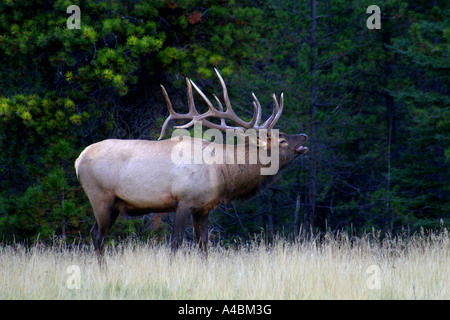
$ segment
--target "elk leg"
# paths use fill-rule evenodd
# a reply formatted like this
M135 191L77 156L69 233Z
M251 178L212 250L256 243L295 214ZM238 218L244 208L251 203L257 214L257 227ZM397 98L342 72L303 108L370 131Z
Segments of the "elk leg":
M204 213L193 214L193 221L194 229L200 249L204 251L207 255L208 237L208 221L209 213L204 214Z
M93 205L94 210L95 222L91 230L91 236L95 251L96 251L99 265L102 265L103 259L105 239L110 229L114 223L119 213L119 210L113 206L112 201L104 202L96 206Z
M183 241L184 235L188 220L192 214L192 210L188 207L180 205L179 205L175 214L174 224L173 229L171 242L171 246L172 250L176 250L182 243Z
M95 222L90 231L91 238L94 246L94 248L96 251L98 247L96 239L97 239L97 233L98 225L96 221Z
M99 265L102 265L103 257L104 242L104 238L102 235L102 230L100 226L96 221L93 226L90 233L91 234L91 238L97 255L97 258Z

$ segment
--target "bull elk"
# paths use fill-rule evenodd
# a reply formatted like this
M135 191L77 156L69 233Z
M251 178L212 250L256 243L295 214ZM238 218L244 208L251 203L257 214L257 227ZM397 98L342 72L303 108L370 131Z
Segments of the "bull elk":
M170 139L162 140L170 120L183 120L189 122L174 128L185 129L199 123L206 127L227 132L240 129L245 131L254 130L258 136L263 130L268 130L266 143L258 138L256 148L262 148L270 154L275 145L278 150L277 154L272 154L279 162L279 169L286 167L297 155L306 153L308 149L304 145L308 137L304 134L289 135L272 130L281 115L283 108L283 93L279 102L273 93L274 108L271 116L261 125L262 108L256 96L252 92L254 111L252 120L247 122L238 117L233 110L228 95L226 85L219 72L215 70L222 85L225 111L219 99L213 95L218 104L218 110L201 90L190 79L186 79L187 83L189 112L185 114L175 113L165 88L161 86L170 113L162 127L161 135L158 141L108 139L88 146L80 155L75 163L77 176L93 208L95 219L91 232L92 241L100 263L102 257L105 238L120 213L132 216L136 216L154 212L175 212L171 246L175 249L182 243L187 222L192 215L194 230L200 247L206 251L208 239L208 213L219 204L236 199L244 199L250 197L276 180L281 170L272 175L262 175L260 170L269 165L261 162L259 155L253 163L214 163L210 164L190 162L176 163L172 162L173 150L178 147L190 148L199 143L203 151L214 142L189 136L182 139ZM197 111L194 101L192 86L208 105L208 112L201 114ZM224 153L238 153L238 146L221 144ZM206 118L220 119L220 124L211 121ZM229 126L225 120L231 121L238 126ZM244 145L248 147L253 143L246 139Z

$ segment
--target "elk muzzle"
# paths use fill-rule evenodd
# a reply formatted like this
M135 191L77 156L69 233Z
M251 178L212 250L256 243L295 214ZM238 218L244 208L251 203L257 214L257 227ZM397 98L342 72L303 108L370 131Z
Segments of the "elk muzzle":
M299 138L295 139L299 141L297 143L298 145L297 149L296 147L296 152L300 154L305 154L308 152L308 148L303 145L307 142L308 138L306 134L301 134L297 135L294 135Z

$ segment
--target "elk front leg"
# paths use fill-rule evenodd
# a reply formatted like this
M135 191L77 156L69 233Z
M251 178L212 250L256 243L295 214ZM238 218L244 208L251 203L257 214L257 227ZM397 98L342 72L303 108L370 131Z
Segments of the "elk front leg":
M208 237L208 221L209 213L205 213L201 212L203 213L194 214L193 217L193 223L195 232L200 249L204 251L207 255Z
M192 210L188 207L179 204L175 214L174 223L171 242L171 246L172 250L175 250L182 244L188 220L192 214Z

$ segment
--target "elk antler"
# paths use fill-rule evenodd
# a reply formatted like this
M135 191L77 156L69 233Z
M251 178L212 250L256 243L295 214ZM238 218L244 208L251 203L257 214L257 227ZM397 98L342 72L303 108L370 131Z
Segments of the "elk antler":
M174 111L172 105L165 88L161 85L162 90L169 109L169 116L164 122L159 140L164 136L169 122L172 120L190 120L187 124L173 127L177 129L185 129L191 127L196 121L200 121L204 126L220 130L244 128L245 129L253 128L257 130L264 129L271 130L279 119L283 109L283 94L282 92L279 104L274 93L272 96L274 101L274 108L271 116L260 126L262 111L261 105L253 92L252 94L253 98L254 114L252 120L249 122L244 121L235 114L228 96L226 85L218 70L214 69L221 83L223 92L223 96L225 104L225 112L222 104L217 96L213 95L218 104L219 110L215 108L212 103L195 83L191 79L186 78L188 93L188 100L189 112L186 114L181 114ZM208 106L209 110L205 113L199 114L195 106L192 89L192 85L201 96ZM220 118L220 126L205 119L209 117ZM236 127L227 125L225 121L227 118L239 126Z

